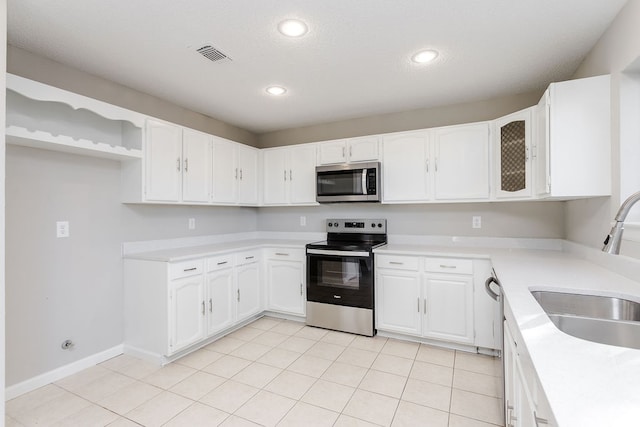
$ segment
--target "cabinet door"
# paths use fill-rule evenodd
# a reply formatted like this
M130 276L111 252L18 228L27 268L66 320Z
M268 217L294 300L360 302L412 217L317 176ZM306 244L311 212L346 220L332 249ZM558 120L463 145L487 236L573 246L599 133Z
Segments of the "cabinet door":
M548 195L551 191L550 184L550 168L549 145L550 141L549 132L549 117L548 90L535 108L534 113L533 145L535 190L535 194L540 197Z
M430 172L431 168L429 150L429 131L409 132L383 136L383 197L385 202L397 202L428 201L431 195Z
M442 339L449 341L473 344L473 315L474 311L473 302L473 283L472 276L447 274L429 274L425 276L423 295L424 299L423 304L423 335L431 338Z
M489 195L489 128L487 123L457 126L435 129L434 134L435 160L434 168L435 174L435 198L439 200L488 199Z
M212 165L212 137L206 134L188 129L183 129L183 175L182 200L186 202L208 202L210 197L210 187L212 179L211 173Z
M413 335L419 335L421 331L420 294L420 278L418 273L392 270L378 270L375 284L376 288L376 327L381 330L393 331Z
M307 144L290 149L289 177L290 193L290 202L293 204L311 204L316 202L316 178L315 174L316 160L316 149L315 145Z
M374 137L358 138L348 140L348 157L350 162L369 161L375 161L379 159L379 150L378 152L379 137L375 136Z
M146 179L145 194L146 200L155 201L179 201L181 194L182 156L182 129L178 126L167 123L152 120L148 120L146 124L145 163L145 171Z
M192 344L202 340L205 336L205 304L203 279L202 275L198 275L181 279L175 280L170 283L170 343L169 353L171 354L187 347Z
M238 144L238 202L242 204L258 204L258 183L257 179L258 167L258 150Z
M214 137L213 150L213 171L212 194L212 201L218 203L224 203L235 204L237 200L237 179L238 175L237 158L237 150L236 143L222 138Z
M493 121L494 129L493 141L494 153L494 182L495 194L497 198L523 198L531 196L531 158L530 154L531 138L531 115L532 109L527 109Z
M323 142L318 145L318 163L322 165L344 163L347 161L347 145L346 140L336 140L338 141Z
M258 262L237 267L236 272L236 287L237 315L237 321L241 321L252 315L257 313L261 310L260 295L260 285L259 276L260 272Z
M267 269L268 309L274 311L301 315L305 315L304 278L304 270L302 261L289 261L269 260L267 263Z
M208 310L207 325L207 335L209 336L229 327L234 323L234 315L233 311L234 303L233 268L226 269L214 272L208 274L206 280L206 291L207 295L206 308Z
M286 204L288 201L287 192L289 179L289 172L287 169L287 155L288 153L286 149L274 149L263 151L263 168L264 190L264 204L270 205L273 204Z

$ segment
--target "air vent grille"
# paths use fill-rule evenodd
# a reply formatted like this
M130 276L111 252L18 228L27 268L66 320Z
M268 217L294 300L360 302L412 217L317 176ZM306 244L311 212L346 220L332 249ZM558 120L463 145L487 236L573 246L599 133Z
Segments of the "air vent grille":
M197 49L198 54L199 53L211 61L215 62L220 61L226 59L231 60L229 57L217 49L210 45L206 45Z

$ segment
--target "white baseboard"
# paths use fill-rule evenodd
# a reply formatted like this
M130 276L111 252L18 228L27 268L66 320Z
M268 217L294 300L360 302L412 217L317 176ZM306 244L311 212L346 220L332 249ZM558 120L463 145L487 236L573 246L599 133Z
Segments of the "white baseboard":
M5 400L9 400L39 388L98 364L123 353L123 345L121 344L114 347L69 364L60 367L32 378L14 385L10 386L5 389Z

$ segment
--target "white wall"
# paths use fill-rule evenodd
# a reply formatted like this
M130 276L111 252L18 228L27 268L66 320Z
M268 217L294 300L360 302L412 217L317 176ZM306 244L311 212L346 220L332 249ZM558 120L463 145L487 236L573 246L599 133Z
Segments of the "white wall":
M6 383L5 378L5 322L5 239L5 138L4 131L0 137L0 403L0 420L4 420L5 409L4 407L5 393L3 385ZM6 97L5 93L6 81L5 73L6 67L6 44L7 8L6 0L0 0L0 130L5 128L6 105L5 101ZM5 421L0 421L1 425Z
M577 78L606 74L612 74L612 131L611 135L612 147L612 171L613 193L612 197L567 202L565 225L567 239L596 248L600 248L620 204L631 191L633 186L621 181L625 174L636 174L635 181L639 183L640 169L637 164L632 163L633 158L625 151L629 149L637 156L640 143L636 132L625 126L625 112L620 110L631 104L624 100L625 92L635 84L629 81L630 75L638 71L637 61L640 56L640 0L630 0L585 59L574 75ZM632 242L624 241L621 253L640 257L640 250ZM640 210L639 206L634 209L634 216Z
M311 207L271 207L261 208L258 218L258 229L262 231L275 231L290 232L294 231L325 232L325 219L333 217L340 218L386 218L388 222L388 234L396 234L480 237L478 236L544 238L564 238L563 221L564 209L563 202L502 202L497 203L427 204L406 205L354 204L329 204ZM471 227L472 216L482 216L482 229L475 229ZM300 227L300 216L306 216L307 226Z

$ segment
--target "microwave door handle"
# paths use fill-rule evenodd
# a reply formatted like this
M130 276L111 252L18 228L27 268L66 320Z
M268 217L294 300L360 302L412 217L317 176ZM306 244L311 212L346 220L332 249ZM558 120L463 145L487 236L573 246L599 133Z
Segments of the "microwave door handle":
M367 169L363 169L362 172L362 179L361 177L362 183L362 193L363 195L367 195Z

